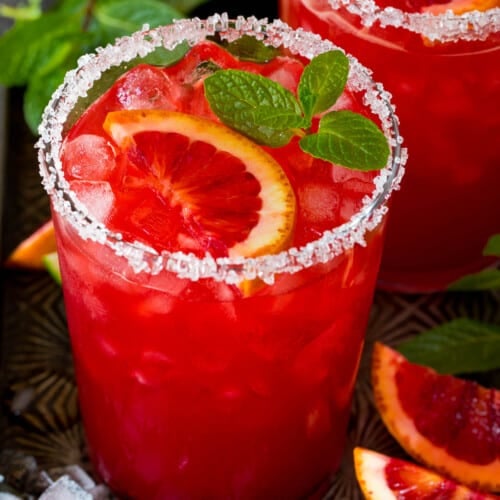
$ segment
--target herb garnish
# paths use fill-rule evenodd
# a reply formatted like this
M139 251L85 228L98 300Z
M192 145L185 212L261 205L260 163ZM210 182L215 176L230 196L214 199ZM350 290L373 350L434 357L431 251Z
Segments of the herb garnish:
M330 111L320 118L318 132L311 133L312 120L313 116L326 111L334 104L342 93L348 78L349 62L345 54L339 50L333 50L316 56L305 68L299 83L297 97L282 85L260 75L233 69L217 71L205 79L205 95L214 113L227 125L261 144L273 147L285 146L295 135L301 137L299 144L304 151L315 157L358 170L378 170L386 165L390 152L387 140L381 130L370 119L349 110Z

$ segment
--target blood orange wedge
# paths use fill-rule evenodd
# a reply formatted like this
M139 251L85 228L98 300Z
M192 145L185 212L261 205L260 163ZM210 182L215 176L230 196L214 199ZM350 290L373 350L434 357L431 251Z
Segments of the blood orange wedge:
M500 391L482 387L472 381L464 380L448 375L442 375L427 367L411 363L396 351L380 343L375 343L372 361L372 381L375 403L388 430L412 457L436 471L470 487L488 491L500 491Z
M165 110L127 110L108 113L103 127L121 151L117 159L118 164L125 163L131 173L126 175L129 190L139 189L130 199L135 203L140 192L141 204L130 212L130 219L138 221L136 228L148 227L149 236L156 240L157 246L171 250L190 250L203 253L208 251L215 256L250 257L281 251L289 242L294 228L296 207L295 196L290 182L279 164L263 149L248 139L223 125L201 117Z
M9 256L6 261L7 266L31 269L46 269L43 260L43 256L56 250L54 227L51 219L36 229L33 233L20 243L12 252Z
M363 493L367 500L472 500L491 500L498 499L497 496L476 491L420 466L407 461L390 457L358 446L354 451L354 461L356 477Z

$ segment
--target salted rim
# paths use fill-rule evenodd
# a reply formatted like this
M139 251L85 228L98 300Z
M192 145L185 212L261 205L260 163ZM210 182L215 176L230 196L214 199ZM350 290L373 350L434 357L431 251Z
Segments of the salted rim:
M348 222L324 233L320 238L300 248L293 247L279 253L250 258L240 257L215 258L207 254L202 258L181 252L159 252L139 242L125 242L120 233L110 231L105 225L93 218L71 190L64 176L59 154L62 142L64 125L78 98L84 97L103 71L138 57L143 57L160 46L170 50L185 41L192 45L215 33L230 41L244 34L252 35L275 47L282 45L292 52L310 58L323 52L337 48L334 44L302 29L294 30L278 19L270 23L265 19L239 17L229 20L227 13L212 15L204 20L198 18L178 20L169 25L150 30L147 26L130 36L120 38L112 45L97 49L95 54L86 54L79 59L77 68L67 73L63 82L53 95L44 112L39 130L40 137L36 144L43 186L51 198L53 208L73 225L83 239L95 241L112 248L116 255L124 257L136 273L143 272L157 274L163 270L174 272L177 276L195 281L201 278L211 278L231 284L258 278L271 285L277 273L294 273L320 262L326 262L357 244L365 246L365 234L378 226L387 210L385 203L393 190L398 188L403 173L407 155L398 128L398 120L390 103L390 96L380 84L373 82L370 71L351 56L349 87L354 90L366 91L364 98L371 110L380 117L382 128L391 145L391 154L387 165L374 180L374 192L363 200L362 207Z
M378 22L383 28L387 26L404 29L421 35L431 41L445 43L459 40L474 41L485 40L489 35L500 32L500 7L495 7L486 11L473 10L459 15L450 10L440 14L413 12L407 12L394 7L388 7L382 8L377 5L375 0L328 0L329 5L335 10L344 7L351 13L358 16L364 26L369 27Z

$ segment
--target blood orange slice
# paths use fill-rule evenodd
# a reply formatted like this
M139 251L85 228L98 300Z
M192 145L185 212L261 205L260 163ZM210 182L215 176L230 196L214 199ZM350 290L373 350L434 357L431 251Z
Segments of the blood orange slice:
M9 256L6 261L7 266L31 269L46 269L43 260L43 256L56 250L54 227L51 219L36 229L33 233L20 243L12 252Z
M372 381L375 403L388 430L412 457L436 471L470 487L488 491L500 491L500 391L482 387L472 381L464 380L448 375L440 375L430 368L411 363L399 353L381 343L375 343L372 361Z
M453 12L454 14L459 15L472 11L486 11L495 7L500 7L500 0L452 0L445 3L436 3L423 7L421 11L431 13L436 15L444 13L449 10Z
M415 500L419 499L464 500L493 500L499 497L476 491L422 467L404 460L393 458L358 446L354 451L354 460L356 477L366 500Z
M135 188L141 196L141 205L133 209L129 218L138 222L137 226L146 227L161 248L174 250L209 251L216 256L220 255L251 257L280 251L287 245L292 235L295 219L295 197L291 184L281 167L272 157L256 144L225 126L201 117L165 110L127 110L108 113L103 127L121 151L117 162L125 164L130 173L125 175L129 188Z

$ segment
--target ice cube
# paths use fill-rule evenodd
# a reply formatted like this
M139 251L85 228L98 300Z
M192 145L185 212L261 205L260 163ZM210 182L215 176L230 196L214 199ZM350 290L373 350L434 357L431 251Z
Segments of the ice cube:
M125 109L176 109L176 103L180 98L183 93L181 86L175 82L159 69L144 65L140 65L129 72L118 82L117 95L119 101Z
M13 495L13 494L6 492L0 492L0 500L22 500L21 497Z
M373 179L375 176L375 172L366 172L338 166L334 166L332 170L332 177L334 182L340 185L342 191L347 191L364 195L370 195L374 189Z
M357 212L362 208L362 200L357 197L347 197L347 196L342 199L342 203L340 211L340 217L342 222L346 222Z
M332 178L335 183L344 183L350 180L359 180L365 182L369 182L371 178L370 174L366 172L345 167L338 166L334 166L332 170Z
M79 180L70 182L70 187L75 193L77 197L86 207L90 215L91 215L101 222L105 222L111 211L115 201L115 196L109 183L104 181L89 181Z
M263 70L263 75L276 82L281 84L284 87L293 92L296 92L300 78L304 68L301 62L294 59L286 57L279 57L269 64L267 68Z
M309 225L327 224L331 221L335 220L339 207L339 202L340 198L338 193L334 186L315 182L310 182L299 187L298 192L299 202L304 219Z
M169 356L164 353L156 351L144 351L141 356L135 369L133 369L131 374L133 379L142 385L153 387L161 386L169 377L170 370L174 363L174 362Z
M164 315L170 312L174 306L174 300L170 294L154 294L156 295L149 296L144 299L137 304L137 312L139 316L146 317L152 317L158 315Z
M70 477L66 475L61 477L50 486L39 498L39 500L93 500L93 496L82 488L74 481L69 478Z
M62 156L66 173L68 178L92 180L108 180L115 167L115 157L113 147L102 137L91 134L83 134L64 144Z
M324 399L320 399L313 404L306 416L306 420L305 424L306 428L306 432L309 439L322 440L328 437L331 432L331 414L328 402Z

